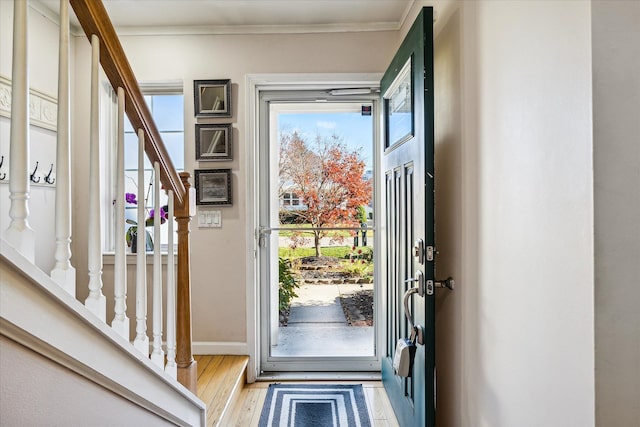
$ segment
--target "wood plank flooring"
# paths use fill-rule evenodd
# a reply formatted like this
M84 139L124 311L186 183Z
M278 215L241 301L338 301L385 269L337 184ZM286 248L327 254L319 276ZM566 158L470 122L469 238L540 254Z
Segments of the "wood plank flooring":
M248 360L247 356L198 355L193 357L197 360L197 371L198 375L197 384L198 396L207 406L207 427L257 427L268 387L273 382L258 382L251 384L246 384L246 368ZM368 408L375 427L389 426L394 427L399 427L381 381L290 381L297 383L359 384L363 385Z
M230 409L230 400L234 393L238 394L244 385L246 376L246 368L248 361L248 356L200 355L202 356L193 356L197 362L197 370L198 374L197 383L197 395L207 406L207 426L217 426L225 411Z

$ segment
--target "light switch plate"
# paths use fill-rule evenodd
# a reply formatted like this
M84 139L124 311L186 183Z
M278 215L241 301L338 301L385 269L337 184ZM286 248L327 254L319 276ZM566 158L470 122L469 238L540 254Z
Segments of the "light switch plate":
M198 228L218 228L222 227L222 220L221 211L217 210L200 210L197 215L198 219Z

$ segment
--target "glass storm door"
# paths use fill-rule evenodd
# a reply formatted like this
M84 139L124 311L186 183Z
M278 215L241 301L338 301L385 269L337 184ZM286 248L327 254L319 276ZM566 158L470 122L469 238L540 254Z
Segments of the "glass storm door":
M405 427L416 426L435 426L435 313L433 248L434 244L434 169L433 18L432 8L424 8L417 18L391 63L381 82L384 146L382 165L384 173L383 185L386 235L384 244L385 276L382 281L381 307L387 311L379 318L384 319L385 343L381 350L383 382L400 425ZM398 340L412 336L412 323L419 327L421 338L417 339L415 356L409 377L397 376L393 363ZM413 319L408 319L405 306L409 309Z
M282 371L309 372L329 372L380 371L380 358L376 349L377 328L374 322L374 262L376 247L374 204L375 164L380 160L373 147L377 128L377 94L333 95L328 91L264 91L260 97L260 114L261 130L259 199L260 225L259 235L260 293L260 367L263 378ZM292 276L299 286L286 288Z

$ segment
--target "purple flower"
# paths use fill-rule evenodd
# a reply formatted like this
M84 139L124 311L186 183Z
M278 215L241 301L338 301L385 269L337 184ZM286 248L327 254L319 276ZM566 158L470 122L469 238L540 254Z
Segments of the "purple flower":
M126 193L125 196L126 202L132 204L137 204L136 195L133 193Z
M167 217L167 213L164 209L164 207L161 207L160 210L161 222L162 222L166 221ZM149 219L153 219L155 215L155 213L154 209L151 209L149 215Z

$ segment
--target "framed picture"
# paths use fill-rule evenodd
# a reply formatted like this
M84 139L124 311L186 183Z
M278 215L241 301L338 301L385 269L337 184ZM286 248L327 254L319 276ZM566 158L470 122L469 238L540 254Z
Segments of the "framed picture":
M207 205L232 206L232 178L231 169L204 169L202 170L195 170L196 205Z
M196 160L203 161L217 161L232 160L232 124L195 124L195 130L196 152Z
M222 80L194 80L194 109L196 117L231 117L232 113L231 104L231 82L229 78Z

